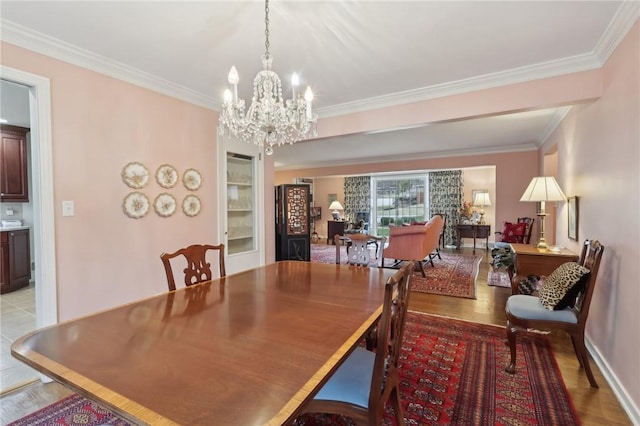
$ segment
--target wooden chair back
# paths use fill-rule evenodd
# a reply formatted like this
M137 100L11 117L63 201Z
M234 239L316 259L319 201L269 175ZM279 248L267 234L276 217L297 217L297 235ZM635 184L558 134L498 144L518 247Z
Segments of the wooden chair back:
M437 215L442 217L443 219L443 225L439 240L439 248L445 249L445 236L446 232L447 216L445 213L435 213L434 216Z
M369 395L369 414L368 424L381 424L385 403L391 396L397 425L404 425L404 419L401 406L399 381L399 363L411 287L411 279L415 265L414 261L409 261L395 274L389 278L385 287L385 294L382 314L378 324L377 330L374 368Z
M224 244L214 245L199 245L195 244L178 250L172 253L164 253L160 256L164 266L169 290L171 291L177 289L171 264L171 260L179 256L184 256L188 265L184 270L184 280L185 286L189 286L212 279L212 274L211 263L207 262L207 253L210 251L217 252L218 260L218 268L220 277L226 276L225 263L225 257Z
M326 413L346 416L355 421L357 425L381 425L386 402L390 399L394 411L396 424L401 426L405 425L400 398L399 362L410 292L412 272L415 266L414 261L409 261L386 282L382 312L376 330L375 353L359 347L352 352L314 398L303 406L300 413Z
M604 247L598 240L586 240L583 245L579 263L586 268L590 270L589 278L586 284L578 294L574 307L579 313L578 318L578 325L584 330L590 307L590 305L604 249Z
M518 224L519 223L526 223L525 233L523 239L523 243L525 244L529 244L532 232L534 221L535 223L535 218L525 217L521 217L517 219Z

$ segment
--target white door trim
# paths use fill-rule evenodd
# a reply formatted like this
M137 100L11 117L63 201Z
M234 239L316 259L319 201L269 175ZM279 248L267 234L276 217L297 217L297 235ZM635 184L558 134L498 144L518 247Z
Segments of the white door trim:
M38 329L58 322L57 303L56 262L55 249L54 198L51 121L51 103L50 82L47 78L9 67L0 65L0 78L29 87L32 154L31 160L33 185L33 223L35 265L36 325Z

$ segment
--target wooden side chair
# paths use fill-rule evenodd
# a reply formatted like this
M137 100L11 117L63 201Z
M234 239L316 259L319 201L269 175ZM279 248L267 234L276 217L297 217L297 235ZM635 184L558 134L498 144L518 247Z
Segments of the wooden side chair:
M518 217L515 225L509 222L505 222L503 225L503 230L495 232L495 243L506 243L502 246L508 246L509 243L518 243L529 244L535 219L528 217ZM522 232L517 232L513 234L508 230L518 227L519 224Z
M444 249L445 247L445 239L447 220L447 215L444 213L435 213L434 216L437 215L442 217L444 221L443 223L443 227L440 235L439 242L439 247L436 249L438 253L438 257L441 259L439 250L440 248Z
M509 373L515 374L516 354L516 338L517 332L529 329L548 330L564 330L571 338L575 352L581 368L585 369L590 385L595 388L599 387L590 368L589 357L584 340L584 333L590 305L604 248L597 240L586 240L583 246L581 256L578 264L585 269L580 269L569 262L561 266L547 277L540 290L540 296L524 295L520 294L511 296L507 299L506 308L507 323L506 330L511 358L506 370ZM561 287L554 284L559 283L565 290L565 297L557 290ZM562 267L564 272L556 275L559 279L551 278ZM545 291L544 285L556 286Z
M176 288L174 277L171 264L171 259L180 256L184 256L188 266L184 269L185 279L185 286L189 286L212 279L212 275L211 264L207 262L206 258L209 251L213 251L217 252L218 258L218 268L220 277L226 276L225 263L225 258L224 244L216 245L208 245L192 245L178 250L172 253L164 253L160 256L165 269L168 285L170 291L175 290Z
M375 353L359 346L350 354L313 398L303 406L301 413L326 413L346 416L355 421L357 425L381 425L385 403L390 397L397 425L405 425L401 404L399 384L399 359L409 299L412 273L415 265L410 260L386 282L382 314L378 323Z

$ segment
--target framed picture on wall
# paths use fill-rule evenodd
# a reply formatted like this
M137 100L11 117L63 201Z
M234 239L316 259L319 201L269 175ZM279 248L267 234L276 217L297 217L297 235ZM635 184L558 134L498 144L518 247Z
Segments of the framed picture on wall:
M568 197L568 238L574 240L578 240L578 199L577 195L572 197Z

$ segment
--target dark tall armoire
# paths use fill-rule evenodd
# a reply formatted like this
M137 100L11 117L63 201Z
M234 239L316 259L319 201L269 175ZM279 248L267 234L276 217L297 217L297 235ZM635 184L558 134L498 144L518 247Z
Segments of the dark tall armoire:
M310 186L306 184L285 184L276 186L275 190L276 222L276 260L291 260L310 261Z

